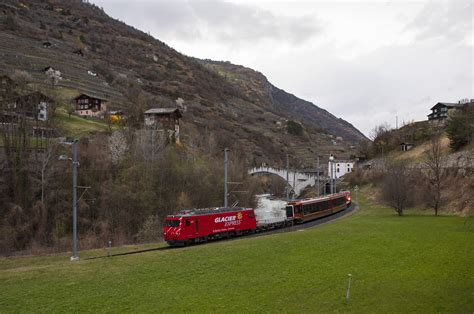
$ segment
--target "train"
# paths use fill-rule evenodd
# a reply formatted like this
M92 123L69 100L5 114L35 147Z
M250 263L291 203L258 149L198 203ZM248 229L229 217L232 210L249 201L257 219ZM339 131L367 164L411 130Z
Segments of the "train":
M270 221L261 219L256 214L254 209L250 208L235 207L231 208L207 208L184 210L176 214L167 216L165 220L163 228L164 239L170 246L184 246L190 244L206 242L217 239L228 238L285 227L295 224L299 224L330 215L342 211L351 205L351 196L349 191L342 191L342 192L321 197L289 201L284 209L285 213L282 218Z

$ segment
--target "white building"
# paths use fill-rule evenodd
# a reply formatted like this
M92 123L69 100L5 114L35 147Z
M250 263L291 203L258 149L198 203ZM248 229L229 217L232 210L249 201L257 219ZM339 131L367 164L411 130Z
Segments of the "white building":
M347 173L352 172L354 168L354 162L351 161L337 160L331 155L328 164L328 173L331 178L331 172L332 170L333 175L332 177L339 178L346 174Z

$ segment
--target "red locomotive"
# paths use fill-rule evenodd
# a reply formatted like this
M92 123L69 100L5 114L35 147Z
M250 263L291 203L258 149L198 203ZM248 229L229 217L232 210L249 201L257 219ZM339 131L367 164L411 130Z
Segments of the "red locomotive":
M180 245L185 245L191 243L205 242L211 239L235 236L251 232L256 229L256 219L254 210L249 208L208 208L206 209L201 209L185 210L175 215L167 216L164 228L164 240L173 246Z

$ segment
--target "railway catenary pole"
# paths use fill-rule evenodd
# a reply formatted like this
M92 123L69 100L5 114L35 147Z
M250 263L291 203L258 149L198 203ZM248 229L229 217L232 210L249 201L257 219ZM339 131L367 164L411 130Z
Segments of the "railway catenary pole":
M225 157L224 164L224 203L224 207L227 208L228 206L228 165L228 153L229 149L225 147L224 152Z
M295 198L296 184L296 172L293 172L293 192L294 192L292 196L292 200L293 199Z
M287 183L286 188L286 199L289 200L289 156L290 155L286 154L286 179Z
M329 158L330 181L330 194L333 194L334 189L334 185L333 176L334 175L333 170L333 162L334 158L332 154L331 154Z
M320 176L319 178L320 174L320 165L319 154L317 157L317 180L318 198L320 195Z
M74 140L72 144L72 153L73 187L73 192L72 190L73 196L72 202L73 218L73 235L72 252L71 261L75 261L79 260L77 253L77 168L78 164L77 155L77 146L78 140Z
M334 183L333 178L334 174L332 170L332 160L330 161L331 167L331 175L329 179L329 180L331 183L329 185L329 194L332 194L333 192L334 187Z

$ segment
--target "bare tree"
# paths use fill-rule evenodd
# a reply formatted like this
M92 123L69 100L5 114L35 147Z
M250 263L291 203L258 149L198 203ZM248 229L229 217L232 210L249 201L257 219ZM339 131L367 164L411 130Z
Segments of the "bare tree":
M393 162L387 165L382 185L382 189L383 199L396 211L399 216L403 216L403 211L409 204L409 196L410 190L409 185L410 183L409 170L405 161L401 162Z
M390 126L386 122L382 124L377 126L371 131L369 136L373 142L372 146L375 150L375 154L377 154L381 153L383 159L384 155L384 151L386 147L390 144L391 140Z
M160 152L165 148L168 142L167 139L167 135L164 130L153 128L148 128L135 131L135 142L134 140L135 148L135 157L139 160L147 162L151 162L155 161L159 156Z
M44 199L45 189L47 178L47 173L50 167L51 160L55 151L57 147L56 143L52 141L47 141L49 142L45 150L43 151L41 160L40 161L40 175L41 197L41 201L43 205L44 203Z
M438 211L442 201L441 194L443 181L445 174L445 160L442 155L441 136L440 131L436 131L431 138L429 147L427 151L425 152L426 160L425 164L428 168L426 174L428 181L428 194L427 192L429 206L433 208L435 212L435 215L438 215Z

